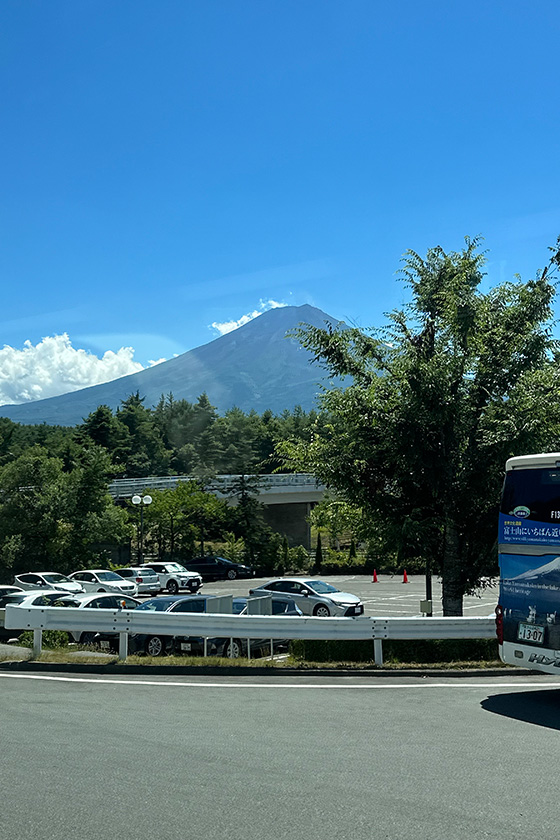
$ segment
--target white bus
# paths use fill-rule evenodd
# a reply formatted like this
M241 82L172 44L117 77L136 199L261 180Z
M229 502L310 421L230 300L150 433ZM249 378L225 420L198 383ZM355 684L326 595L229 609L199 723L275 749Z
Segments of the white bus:
M501 659L510 664L560 675L560 453L548 453L510 458L506 464L506 474L502 493L499 520L500 595L496 615L497 632Z

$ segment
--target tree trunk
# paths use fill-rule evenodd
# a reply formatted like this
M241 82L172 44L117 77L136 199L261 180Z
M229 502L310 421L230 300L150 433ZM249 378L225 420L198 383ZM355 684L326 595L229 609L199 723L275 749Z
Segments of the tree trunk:
M444 616L463 616L463 589L461 579L460 539L456 523L448 519L445 528L444 551L442 571L442 603Z

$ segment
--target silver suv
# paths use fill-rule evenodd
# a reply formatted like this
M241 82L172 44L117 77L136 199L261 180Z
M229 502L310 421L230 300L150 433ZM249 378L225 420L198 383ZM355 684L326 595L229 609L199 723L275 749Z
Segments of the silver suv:
M154 562L154 563L144 564L142 568L152 569L158 576L161 589L171 594L176 594L182 589L186 589L195 594L200 588L202 584L202 577L198 573L190 572L181 565L175 562L165 563Z

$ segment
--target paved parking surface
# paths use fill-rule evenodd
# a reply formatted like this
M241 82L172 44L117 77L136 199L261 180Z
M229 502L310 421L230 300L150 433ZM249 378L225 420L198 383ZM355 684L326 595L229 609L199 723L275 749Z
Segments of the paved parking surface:
M2 702L3 836L17 840L95 840L116 836L121 840L203 838L230 840L320 840L337 836L361 840L472 840L554 837L558 829L553 784L559 729L560 681L546 675L511 678L353 678L267 677L191 678L163 677L139 678L0 673Z
M421 615L419 602L425 598L425 577L421 575L408 575L408 583L403 583L402 576L378 575L378 582L374 584L370 575L324 576L326 580L341 590L349 592L360 597L364 604L366 615L395 617ZM469 596L464 599L464 616L487 616L493 613L497 602L498 586L494 586L480 592L479 596ZM208 594L221 594L247 595L249 588L256 587L266 582L268 578L256 578L249 581L245 580L210 582L204 584L203 591ZM435 576L432 581L433 609L433 616L443 615L441 603L441 583Z

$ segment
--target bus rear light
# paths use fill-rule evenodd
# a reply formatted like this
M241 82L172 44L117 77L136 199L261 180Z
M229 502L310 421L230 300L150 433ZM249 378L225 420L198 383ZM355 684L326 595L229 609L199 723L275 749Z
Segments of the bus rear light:
M496 617L495 621L496 625L496 632L499 645L503 644L504 637L503 626L503 610L502 606L498 604L495 610Z

